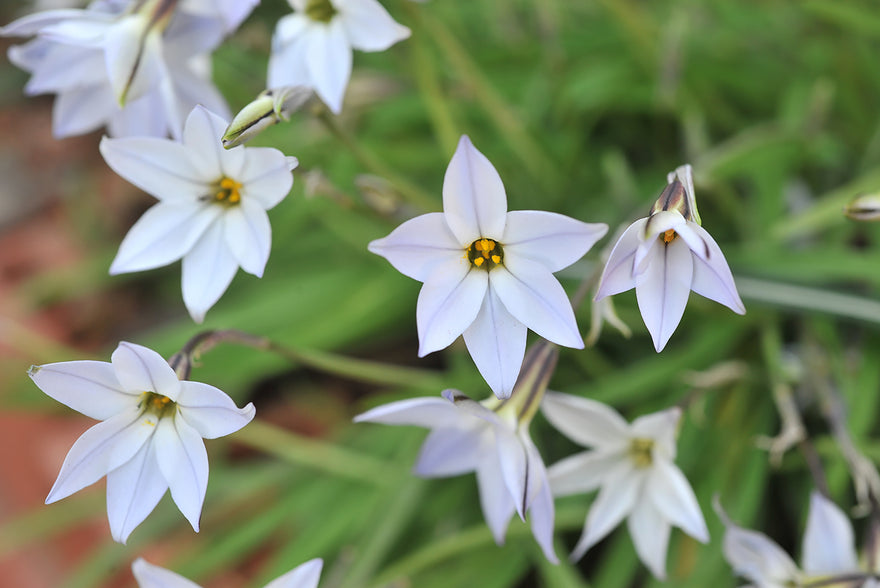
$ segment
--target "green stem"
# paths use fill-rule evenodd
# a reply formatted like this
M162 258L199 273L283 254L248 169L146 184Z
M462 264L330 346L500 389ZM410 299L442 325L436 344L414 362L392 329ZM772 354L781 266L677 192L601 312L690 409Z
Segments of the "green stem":
M297 465L314 468L338 476L357 480L381 487L388 487L396 477L394 473L400 471L396 466L375 458L369 455L359 453L321 440L305 437L260 421L254 421L233 435L235 441Z
M388 180L409 203L425 211L432 211L437 209L438 205L437 199L419 187L395 172L381 160L368 151L349 133L339 124L337 119L326 108L322 108L316 115L329 131L341 141L351 152L361 165L374 174Z
M787 308L822 312L837 316L876 323L880 323L880 302L871 299L812 288L760 279L737 277L736 282L740 294L745 298Z
M449 62L451 71L455 72L472 91L496 129L534 178L552 185L556 178L563 177L556 172L554 163L545 156L545 150L535 141L522 123L523 117L515 112L494 88L475 62L443 22L430 16L426 11L419 10L414 6L409 6L410 15L419 28L418 33L423 33L432 39Z
M445 154L450 157L455 150L461 133L449 106L449 102L445 100L440 86L438 72L422 37L412 39L411 60L412 75L423 98L431 124Z

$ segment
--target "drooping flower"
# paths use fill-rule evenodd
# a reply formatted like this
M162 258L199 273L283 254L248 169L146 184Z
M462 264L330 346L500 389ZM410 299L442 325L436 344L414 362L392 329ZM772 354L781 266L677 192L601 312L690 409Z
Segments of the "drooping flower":
M166 0L148 0L138 3L98 0L84 10L56 10L37 13L18 20L0 30L3 36L37 36L31 42L10 48L9 57L13 63L33 74L24 91L29 95L57 93L53 114L53 130L57 138L80 134L106 126L111 136L180 136L185 117L197 103L228 117L226 103L211 81L210 53L228 31L228 21L220 11L209 15L198 6L203 0ZM185 8L194 5L201 11L190 12Z
M177 574L159 566L153 565L141 558L139 558L132 563L132 572L140 588L200 588L197 584ZM317 558L302 564L266 585L265 588L317 588L323 564L323 559Z
M565 394L547 392L542 405L542 411L552 425L575 442L594 449L568 457L550 467L548 473L554 497L590 492L599 488L599 493L587 516L583 533L571 556L573 560L578 560L625 518L638 556L658 579L665 579L665 563L671 526L677 526L696 539L705 543L709 536L698 502L687 480L674 462L676 451L676 428L681 415L680 409L674 408L640 417L630 424L611 408L599 402Z
M785 551L764 534L742 528L732 523L716 501L715 507L726 528L723 544L723 553L736 574L753 582L756 588L782 588L816 586L827 586L835 588L872 588L878 585L877 576L880 571L880 564L875 553L865 559L864 566L860 565L856 551L853 530L848 518L840 508L818 492L812 491L810 499L810 506L803 541L800 570ZM878 529L876 524L873 529L875 542Z
M461 334L481 374L498 397L508 397L517 378L525 351L527 328L558 345L582 349L584 344L566 293L552 274L576 262L608 231L605 224L589 224L558 214L540 211L507 211L507 199L502 181L491 162L463 135L446 172L443 187L443 213L429 213L407 221L384 238L369 243L369 250L386 258L399 272L424 283L418 297L417 312L420 357L448 346Z
M240 410L224 392L208 384L179 380L174 370L158 353L141 346L122 341L113 353L110 363L97 361L71 361L31 367L29 374L37 386L50 397L100 422L89 429L74 443L46 500L48 504L64 498L107 476L107 510L112 537L121 544L155 507L167 489L182 513L197 532L208 479L208 459L202 438L213 439L233 433L251 421L255 411L251 403Z
M275 31L270 59L267 85L271 88L300 85L310 86L335 114L341 112L345 91L351 72L353 49L370 52L384 51L394 44L409 37L412 31L396 22L376 0L287 0L295 12L282 18L278 23Z
M502 400L492 397L479 403L455 390L444 390L442 398L417 398L395 402L375 408L354 418L355 422L375 422L393 425L412 425L430 428L431 432L422 447L414 472L422 477L449 477L475 471L483 514L497 544L503 544L510 520L515 512L524 520L528 511L534 537L550 562L557 562L552 543L555 510L544 463L528 432L528 427L537 409L556 361L558 350L546 341L540 341L529 351L521 377L510 399Z
M165 139L146 138L102 139L100 150L109 166L118 174L159 200L135 224L124 239L110 269L111 274L141 271L166 265L182 258L182 287L184 302L194 320L199 322L227 288L238 268L260 277L268 259L271 242L271 229L266 211L280 202L289 193L293 180L291 171L297 163L276 149L242 147L227 151L221 147L221 138L228 123L202 107L196 107L187 119L181 143Z
M714 239L701 227L695 201L691 165L684 165L669 173L667 178L668 184L647 217L634 222L622 235L613 250L603 272L595 300L635 288L640 311L658 352L662 350L680 322L691 290L728 307L738 314L745 314L745 309L739 296L731 273L723 254Z

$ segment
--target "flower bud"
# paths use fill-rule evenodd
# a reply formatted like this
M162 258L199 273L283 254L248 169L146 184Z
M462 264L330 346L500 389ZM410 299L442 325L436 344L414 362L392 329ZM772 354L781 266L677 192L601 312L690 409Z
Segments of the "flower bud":
M269 89L264 91L253 101L246 106L235 116L222 137L222 144L225 149L229 149L245 143L250 140L268 127L283 121L287 122L292 114L303 107L313 96L313 91L305 86L287 86L279 88Z
M880 193L876 193L863 194L858 196L852 201L844 207L844 214L851 219L862 221L876 221L880 220Z

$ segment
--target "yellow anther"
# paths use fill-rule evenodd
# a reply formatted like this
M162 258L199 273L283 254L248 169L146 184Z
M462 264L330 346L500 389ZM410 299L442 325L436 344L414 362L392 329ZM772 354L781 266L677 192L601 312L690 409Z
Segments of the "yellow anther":
M653 462L653 455L654 439L635 438L631 442L629 450L629 454L634 463L637 468L645 468L651 466Z
M503 260L503 249L500 243L488 238L483 237L474 241L466 250L466 257L474 267L487 270L491 270L497 265L502 264Z
M484 262L484 258L480 257L473 259L473 264L480 268Z
M677 235L675 231L672 229L665 231L663 234L663 239L664 243L669 243L673 241Z
M499 264L501 261L501 257L498 255L493 255L492 254L491 259L495 264Z
M217 185L218 189L215 195L215 201L226 205L239 204L241 200L241 196L240 191L243 184L227 177L223 177Z

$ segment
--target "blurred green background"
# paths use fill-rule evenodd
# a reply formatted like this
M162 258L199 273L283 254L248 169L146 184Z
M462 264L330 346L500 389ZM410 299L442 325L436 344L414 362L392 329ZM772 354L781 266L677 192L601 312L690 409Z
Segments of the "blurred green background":
M459 136L466 133L497 168L506 185L510 209L542 209L612 226L611 233L585 259L558 275L570 294L595 272L616 228L645 215L665 184L665 174L686 161L693 165L702 223L724 249L749 312L744 318L695 295L664 353L656 355L631 292L615 296L617 311L634 332L629 340L607 325L594 348L563 351L551 388L608 402L629 419L676 404L686 406L677 462L694 487L713 537L707 546L673 531L666 586L738 586L720 551L723 527L710 506L715 493L735 522L767 532L796 557L813 480L807 458L821 464L833 499L846 509L855 503L852 479L827 417L839 408L857 449L873 460L880 456L876 408L880 389L880 259L878 227L845 220L841 207L857 194L880 190L880 14L874 1L653 0L435 0L426 4L388 0L382 4L414 34L383 54L356 53L344 114L330 124L305 112L263 134L254 144L277 147L301 160L292 194L271 212L273 249L263 280L241 272L201 327L192 323L181 302L178 266L111 278L106 271L124 233L152 200L109 172L96 151L100 133L56 143L50 134L51 98L26 99L20 91L28 77L5 61L0 66L0 170L0 322L0 464L4 464L0 537L0 571L52 553L54 581L72 587L133 586L127 565L140 554L207 586L259 586L312 556L326 559L321 587L636 587L660 585L638 561L626 530L620 527L577 564L548 565L523 522L513 520L505 547L496 547L482 519L473 476L422 482L408 473L425 434L419 429L350 424L350 417L381 402L457 388L479 399L490 394L461 342L420 361L416 356L415 301L420 286L366 251L366 244L418 213L439 210L443 174ZM112 542L104 518L103 484L48 507L40 505L70 443L89 423L40 394L24 374L29 364L85 358L105 360L120 339L148 345L168 357L202 329L235 328L271 338L295 351L298 361L228 344L205 354L191 378L217 385L241 403L255 402L258 421L235 436L207 443L212 471L200 532L196 537L167 497L124 547ZM264 0L244 26L214 54L215 79L235 111L262 91L272 27L290 9L282 0ZM773 390L799 411L809 440L771 461L761 443L781 430ZM575 544L592 496L557 500L557 552L563 557ZM538 417L531 432L548 465L579 449ZM582 333L590 328L589 300L577 310ZM22 4L3 3L3 23L22 13ZM68 544L91 527L90 540L72 551ZM19 492L14 483L37 480Z

